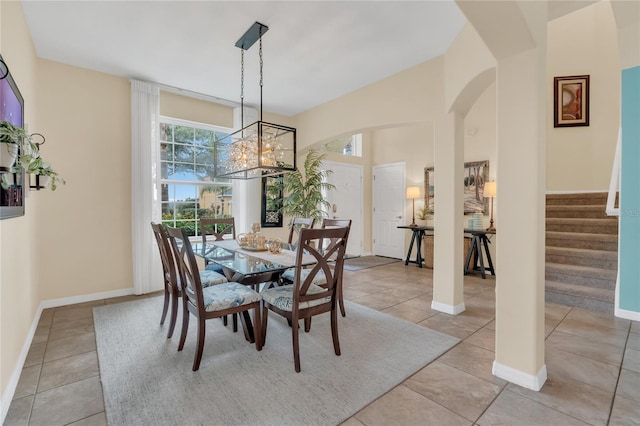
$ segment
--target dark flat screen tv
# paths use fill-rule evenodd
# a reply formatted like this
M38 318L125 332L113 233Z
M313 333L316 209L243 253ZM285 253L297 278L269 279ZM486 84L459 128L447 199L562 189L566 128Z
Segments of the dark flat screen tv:
M25 187L25 174L23 169L17 173L11 173L5 168L1 168L0 173L9 173L12 185L7 189L0 187L0 219L5 219L24 215L25 209L24 205ZM24 126L24 100L10 72L9 72L5 79L0 80L0 121L8 121L15 125L22 127ZM0 158L4 155L8 155L5 144L0 143ZM4 60L0 54L0 59Z

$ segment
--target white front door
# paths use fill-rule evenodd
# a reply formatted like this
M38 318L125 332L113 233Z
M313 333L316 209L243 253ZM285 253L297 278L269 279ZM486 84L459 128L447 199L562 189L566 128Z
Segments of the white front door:
M363 166L325 161L323 164L323 169L333 170L326 182L333 184L336 189L329 191L326 197L331 206L328 217L338 219L351 219L352 223L348 239L347 253L361 256L363 249Z
M405 163L394 163L392 164L373 166L373 218L372 222L373 246L374 255L403 259L404 255L404 246L405 230L396 228L405 224L404 214L405 210Z

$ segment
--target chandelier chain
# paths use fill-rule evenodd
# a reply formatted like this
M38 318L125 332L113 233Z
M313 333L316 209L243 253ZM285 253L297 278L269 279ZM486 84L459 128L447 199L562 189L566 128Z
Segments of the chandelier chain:
M259 42L259 51L260 71L260 87L264 86L263 85L263 50L262 37L260 37Z
M244 51L245 50L241 49L241 95L240 93L241 102L244 98Z

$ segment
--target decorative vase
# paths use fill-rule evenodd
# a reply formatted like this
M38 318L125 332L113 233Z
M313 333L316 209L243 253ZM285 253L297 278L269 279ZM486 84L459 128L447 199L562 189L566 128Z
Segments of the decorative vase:
M473 216L473 229L478 230L483 228L483 221L484 219L482 214L478 212L475 212Z
M18 145L14 144L6 144L2 144L5 148L7 153L3 152L0 155L0 167L4 168L8 170L13 166L17 158L18 154Z

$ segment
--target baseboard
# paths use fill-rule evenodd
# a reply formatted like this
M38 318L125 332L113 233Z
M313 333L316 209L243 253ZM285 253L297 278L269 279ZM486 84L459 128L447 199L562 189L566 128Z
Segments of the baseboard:
M452 315L457 315L465 311L465 306L464 302L454 306L446 304L433 300L431 305L431 309L434 310Z
M0 424L4 424L5 419L11 402L15 393L16 388L38 324L42 313L44 309L87 302L103 299L130 295L135 293L132 287L127 289L123 289L105 292L76 296L65 298L53 299L42 301L39 306L20 354L15 368L8 382L1 400Z
M17 362L16 367L10 377L1 400L0 424L4 424L7 413L12 400L25 362L38 324L43 310L42 303L38 309L29 331L27 338L24 343Z
M614 313L615 316L620 318L632 320L636 321L640 321L640 312L631 311L622 309L616 307Z
M45 309L49 308L82 303L103 299L125 296L134 294L134 288L126 288L128 289L123 289L98 293L75 296L65 298L53 299L42 301L40 305L41 309Z
M495 376L531 390L539 391L547 380L547 374L546 365L543 365L537 375L530 375L510 367L506 366L494 361L492 369L492 374Z

